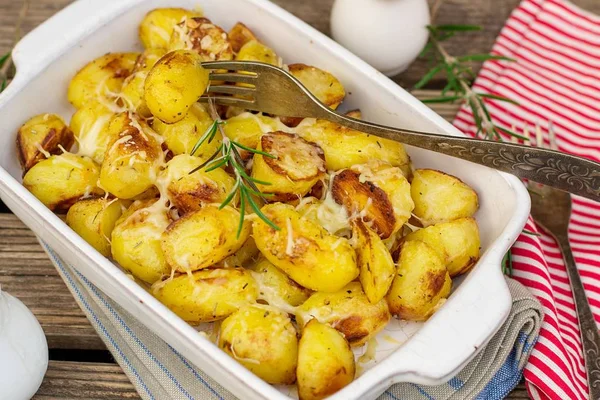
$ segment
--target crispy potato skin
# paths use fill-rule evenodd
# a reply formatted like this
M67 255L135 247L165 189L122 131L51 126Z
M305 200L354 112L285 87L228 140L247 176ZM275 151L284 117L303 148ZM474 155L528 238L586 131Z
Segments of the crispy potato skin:
M160 245L160 237L171 221L166 212L166 208L156 206L155 199L141 201L136 201L127 209L116 223L111 236L111 252L114 260L135 277L147 283L151 284L168 275L171 270L167 264Z
M23 179L23 185L50 210L60 212L68 210L73 204L86 195L99 195L104 192L96 186L99 175L99 168L90 158L69 153L55 155L36 164L26 173Z
M66 219L67 224L78 234L104 256L108 258L111 254L111 247L110 238L116 222L120 217L122 213L122 209L127 202L119 200L110 200L102 198L81 200L71 206L67 214Z
M358 240L355 248L357 255L357 260L360 270L359 280L366 295L370 302L374 304L384 298L388 291L394 278L396 269L394 262L390 253L386 246L377 233L368 228L362 220L355 220L353 223L353 235Z
M299 63L289 65L289 72L293 75L314 95L324 104L332 109L336 109L343 100L345 96L345 89L338 79L328 72L315 67Z
M188 50L176 50L166 54L157 61L146 77L144 91L144 100L150 111L155 117L166 123L174 123L183 119L190 108L206 90L209 80L209 72L201 66L202 59L198 53Z
M139 27L139 38L145 48L158 48L167 49L175 25L179 23L185 18L202 17L201 13L181 8L159 8L148 12L142 21Z
M301 123L297 129L297 133L307 141L317 143L324 151L328 170L338 170L351 167L354 165L367 163L370 159L379 159L402 169L405 176L410 174L410 160L402 144L395 141L380 138L346 128L328 121L318 120L313 123Z
M214 321L225 318L244 306L255 302L258 294L256 284L248 271L237 268L221 268L217 269L210 269L194 272L191 276L187 274L180 275L169 281L161 283L154 291L155 297L180 317L191 324Z
M76 108L81 108L87 101L97 99L98 95L102 97L108 102L114 102L114 96L120 93L124 80L131 74L139 53L109 53L94 60L85 66L74 76L69 85L67 96L70 103Z
M167 124L158 119L154 120L153 125L153 129L164 137L165 142L170 151L175 155L184 154L190 154L196 144L213 122L206 109L202 105L195 103L190 107L189 111L183 119L177 122L171 124ZM203 161L205 161L216 152L218 148L222 143L221 133L217 132L214 138L210 143L206 141L197 149L193 155Z
M459 218L470 217L477 211L479 205L477 193L473 189L457 178L451 175L436 170L426 169L419 169L414 172L413 179L411 185L411 194L415 204L414 213L422 224L426 227L438 223L451 221Z
M238 52L235 59L239 61L255 61L270 64L275 66L279 66L279 58L273 50L267 46L261 43L256 40L250 40L243 45Z
M258 284L260 292L259 297L263 300L267 301L271 306L279 307L282 301L287 305L294 307L298 306L308 299L312 292L309 290L299 285L265 258L261 258L258 262L249 267L253 276Z
M414 321L423 321L429 318L450 294L452 282L449 274L442 261L434 250L423 242L416 240L403 242L400 251L399 258L397 262L397 272L389 292L386 297L389 308L392 314L402 319Z
M137 59L131 75L127 77L123 84L121 92L121 97L128 109L136 113L145 118L153 116L144 101L144 89L145 81L149 71L154 65L166 52L163 48L151 48L145 50Z
M298 342L296 331L288 315L276 308L257 304L244 307L234 313L221 323L218 346L252 372L270 384L291 384L295 382L298 353Z
M110 140L102 165L100 175L100 186L120 199L131 199L141 194L153 186L159 163L162 159L162 150L154 135L156 135L146 123L134 115L123 112L112 119L108 127Z
M201 17L192 17L178 23L172 34L169 44L169 51L185 49L195 51L203 61L225 61L233 59L233 51L226 32L218 26L212 23L209 19Z
M24 172L25 173L37 163L46 158L44 152L56 155L62 153L61 146L68 151L74 143L74 137L73 133L65 124L60 116L53 114L41 114L31 118L24 124L20 128L17 134L17 148L19 161Z
M258 41L257 37L254 34L246 25L241 22L237 22L231 29L228 34L229 38L233 51L237 54L244 45L250 41L254 40Z
M78 147L78 154L87 156L91 158L100 165L104 159L106 150L111 139L108 127L111 121L116 114L109 109L106 105L95 100L89 100L80 108L75 113L72 117L70 123L70 127L77 139Z
M314 319L305 326L299 343L298 356L297 379L298 391L300 400L320 400L338 391L353 381L355 373L355 363L354 356L348 343L340 333L326 324L320 323Z
M255 220L253 224L253 236L260 251L268 260L291 277L295 281L306 288L328 292L336 292L358 276L359 272L356 262L356 254L346 239L331 235L322 227L300 215L293 206L281 203L275 203L264 206L261 211L281 230L274 229L261 220Z
M480 255L480 240L478 227L474 218L461 218L450 222L442 223L418 230L406 236L404 240L419 240L424 242L436 251L445 264L451 277L454 277L470 270L476 263Z
M315 144L308 142L296 135L279 131L262 135L258 149L265 152L276 158L267 157L257 153L253 156L252 177L271 184L267 185L256 183L261 192L274 195L268 199L274 201L287 201L297 199L308 193L314 184L325 176L325 161L322 149Z
M171 224L164 233L162 239L162 248L169 265L181 272L194 271L208 267L223 260L240 249L250 234L250 223L245 222L238 238L237 229L239 223L240 215L238 211L229 206L219 209L218 205L207 205L198 210L187 214Z
M316 292L297 309L296 318L300 327L305 326L313 317L322 323L327 323L342 333L351 346L361 346L383 329L391 317L386 300L381 300L374 304L369 301L359 282L351 282L339 291L332 293Z
M202 164L202 160L196 157L182 154L175 157L168 162L165 170L161 172L161 177L168 184L167 189L169 198L172 204L183 214L201 209L203 205L214 203L222 203L231 191L236 181L222 169L220 168L207 172L203 169L197 171L191 174L190 172Z

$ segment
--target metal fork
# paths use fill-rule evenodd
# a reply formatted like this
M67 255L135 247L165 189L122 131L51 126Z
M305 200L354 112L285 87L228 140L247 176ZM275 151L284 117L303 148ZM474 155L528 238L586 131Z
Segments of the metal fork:
M587 375L590 398L596 400L600 399L600 335L585 292L570 246L568 236L568 229L571 212L571 198L569 194L545 185L529 183L530 188L536 191L531 197L532 203L531 213L535 221L549 234L554 237L560 248L564 261L572 289L579 323ZM540 126L536 124L536 138L528 143L544 148L544 142ZM550 149L558 150L555 133L551 123L548 128ZM528 131L526 127L524 136L529 137Z
M521 178L537 182L595 200L600 202L600 164L583 158L548 149L531 147L517 144L443 135L385 126L359 120L339 114L323 104L313 95L292 75L283 69L267 64L255 62L218 61L203 63L203 67L211 70L208 94L199 100L206 103L209 96L218 104L243 108L281 116L324 119L355 130L463 159L512 174ZM227 83L241 83L245 85L232 85ZM224 70L245 72L220 72Z

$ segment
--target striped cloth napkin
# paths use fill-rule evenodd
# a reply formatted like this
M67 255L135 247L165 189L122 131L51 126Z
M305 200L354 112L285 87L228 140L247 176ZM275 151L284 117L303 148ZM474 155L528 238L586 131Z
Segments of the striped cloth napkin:
M541 125L544 138L547 144L549 122L554 126L560 150L600 161L600 17L589 13L564 0L524 0L513 12L499 36L493 48L493 53L514 58L517 62L489 61L485 63L474 85L474 90L510 98L519 102L520 106L493 100L486 101L493 119L506 128L515 127L520 134L526 126L530 130L537 124ZM545 316L539 339L524 371L529 393L533 399L583 399L589 397L579 330L571 288L558 246L552 238L544 234L530 218L526 229L540 233L539 237L522 234L513 248L514 277L530 289L539 299L543 305ZM573 251L596 321L600 320L600 204L574 196L569 235ZM460 130L475 135L472 112L464 107L459 113L454 123Z

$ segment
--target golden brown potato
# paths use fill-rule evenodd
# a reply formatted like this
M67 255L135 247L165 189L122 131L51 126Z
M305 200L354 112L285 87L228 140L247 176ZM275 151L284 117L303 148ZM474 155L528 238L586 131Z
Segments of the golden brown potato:
M174 26L186 19L196 17L201 17L202 13L181 8L158 8L147 13L139 27L139 37L145 48L160 48L167 49L169 42L174 30Z
M423 242L416 240L403 242L397 264L397 272L386 299L392 314L402 319L414 321L423 321L430 317L443 303L450 293L452 282L448 272L441 259L433 249Z
M265 301L270 305L287 311L289 306L294 307L298 306L308 299L312 292L296 283L266 259L262 258L256 263L250 267L253 276L259 287L259 298Z
M243 145L255 149L258 147L261 136L265 133L276 131L278 130L278 125L275 119L263 115L246 112L233 117L229 118L223 126L225 135L230 139L242 144Z
M322 149L315 144L308 142L296 135L279 131L262 135L258 149L274 156L270 157L257 153L253 156L252 177L258 180L269 183L269 185L257 183L257 186L262 193L270 194L269 201L290 201L302 197L309 192L313 185L325 176L325 161Z
M202 61L225 61L233 59L233 51L226 32L218 26L212 23L209 19L200 17L189 18L177 24L175 27L169 43L169 50L193 50L201 57Z
M296 77L306 88L324 104L332 109L336 109L343 100L345 96L345 89L338 79L328 72L315 67L302 64L290 64L289 69L290 73Z
M138 58L134 67L131 75L127 77L123 84L121 92L121 98L127 108L132 111L145 118L151 117L152 115L144 100L144 84L149 71L154 65L166 52L163 48L152 48L144 51Z
M206 205L197 211L188 213L170 225L162 236L162 247L169 265L181 272L193 271L208 267L223 260L241 248L250 233L250 223L244 222L238 238L237 233L240 217L240 212L229 206L219 209L218 205Z
M184 274L156 285L154 292L156 298L180 317L191 324L196 324L223 319L244 306L256 302L258 291L255 283L249 272L243 269L235 268L222 268L220 269L209 269L195 272L190 275Z
M374 304L370 303L359 282L351 282L340 290L334 293L316 292L296 310L296 319L300 327L305 326L313 317L322 323L327 323L342 333L351 346L361 346L383 329L391 317L386 301L382 299Z
M117 97L121 90L125 78L131 74L139 53L109 53L94 60L82 68L72 79L69 85L68 92L68 100L74 107L79 108L83 106L88 100L95 100L110 104L115 102Z
M49 209L55 211L65 211L80 199L92 195L99 195L103 193L96 185L99 177L99 168L90 158L69 153L65 153L61 155L55 155L37 163L26 173L23 179L23 185Z
M353 381L355 373L355 362L353 353L348 343L340 333L334 329L313 319L305 326L299 343L298 354L297 381L298 391L300 400L319 400L335 393Z
M198 53L188 50L176 50L168 53L159 59L149 72L145 81L144 100L151 113L157 118L167 123L174 123L183 119L192 105L197 102L208 86L210 73L201 66L202 59Z
M212 125L213 121L206 109L200 103L195 103L191 107L185 117L181 120L171 124L167 124L156 118L153 123L153 129L164 137L165 143L174 155L185 154L190 154L196 144L199 140ZM218 130L210 144L207 140L192 154L203 162L207 160L214 154L222 143L222 138L221 134Z
M361 220L355 220L353 224L353 235L356 239L355 249L357 254L357 260L360 270L359 280L366 295L370 302L374 304L380 301L387 294L395 275L396 267L388 249L377 233L367 227L365 223Z
M442 223L418 230L406 236L404 240L419 240L424 242L437 252L446 266L451 277L457 276L470 270L476 263L479 258L480 248L480 240L478 227L476 221L472 218L462 218L450 222Z
M393 166L401 168L406 177L410 174L410 160L402 144L398 142L377 137L349 129L325 120L318 120L313 123L303 123L298 126L297 133L307 141L317 143L324 151L328 170L338 170L350 167L354 165L367 163L370 159L377 159L388 163Z
M228 34L231 45L234 53L238 53L243 46L250 41L254 40L258 41L257 37L254 34L247 26L240 22L237 22L231 29Z
M244 243L241 248L232 255L226 258L222 263L224 267L245 267L249 264L254 262L260 255L260 253L253 238L249 237Z
M67 224L78 234L99 252L106 257L111 256L111 245L110 238L116 222L120 217L126 203L118 199L110 200L102 198L81 200L74 204L69 210L66 217Z
M141 194L153 186L155 181L157 172L163 158L161 145L157 140L157 136L145 122L133 114L121 113L112 119L108 127L110 138L110 142L103 161L100 174L100 186L105 190L122 199L131 199Z
M111 138L108 129L109 124L116 114L107 106L95 100L89 100L80 108L75 113L72 117L70 123L71 130L74 132L78 146L78 154L87 156L93 159L97 163L101 164L104 159L105 153Z
M73 133L65 124L60 116L53 114L41 114L31 118L24 124L20 128L17 134L17 143L18 157L23 171L26 172L37 163L51 155L55 155L63 153L60 147L68 151L74 143L74 137Z
M228 317L222 322L219 335L218 346L245 367L262 379L271 384L291 384L295 382L298 353L298 342L296 331L288 315L277 308L263 305L255 304L242 308Z
M419 169L414 172L413 179L411 185L411 194L415 204L414 213L424 227L442 222L446 222L465 217L471 217L478 210L478 198L477 194L473 189L457 178L439 171L428 169Z
M253 236L260 251L268 260L291 277L295 281L308 289L330 292L336 292L358 276L359 272L356 262L356 254L346 239L330 235L325 229L313 222L301 216L292 205L280 203L265 205L261 210L280 230L275 230L260 219L255 220L253 224Z
M167 190L170 201L179 211L181 215L193 211L197 211L204 205L214 203L222 203L232 190L236 180L229 175L224 170L220 168L207 172L203 169L197 171L191 174L189 173L202 164L202 160L196 157L182 154L175 157L168 162L165 169L161 173L160 179L167 183Z
M332 182L332 194L335 201L344 206L350 215L350 219L359 218L371 224L372 229L376 231L382 239L388 238L394 233L399 231L408 220L414 207L410 185L402 173L401 169L377 160L371 160L368 164L356 165L349 169L342 170L335 175Z
M241 47L237 54L235 58L238 61L252 61L261 62L269 64L276 66L280 66L280 59L272 49L256 40L250 40Z
M171 270L167 264L161 248L160 238L170 222L166 207L161 207L152 200L134 202L117 222L112 232L111 252L114 259L123 268L142 281L151 284L170 274Z

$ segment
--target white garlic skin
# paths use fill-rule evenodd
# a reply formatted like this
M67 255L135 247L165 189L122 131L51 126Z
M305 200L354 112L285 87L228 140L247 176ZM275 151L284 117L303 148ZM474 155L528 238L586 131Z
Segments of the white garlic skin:
M339 43L387 76L394 76L405 70L417 57L428 41L428 31L426 27L430 24L430 16L427 0L336 0L333 6L330 20L332 36Z
M28 308L19 300L0 289L0 400L29 400L37 391L41 384L48 366L48 348L44 333L38 321Z

